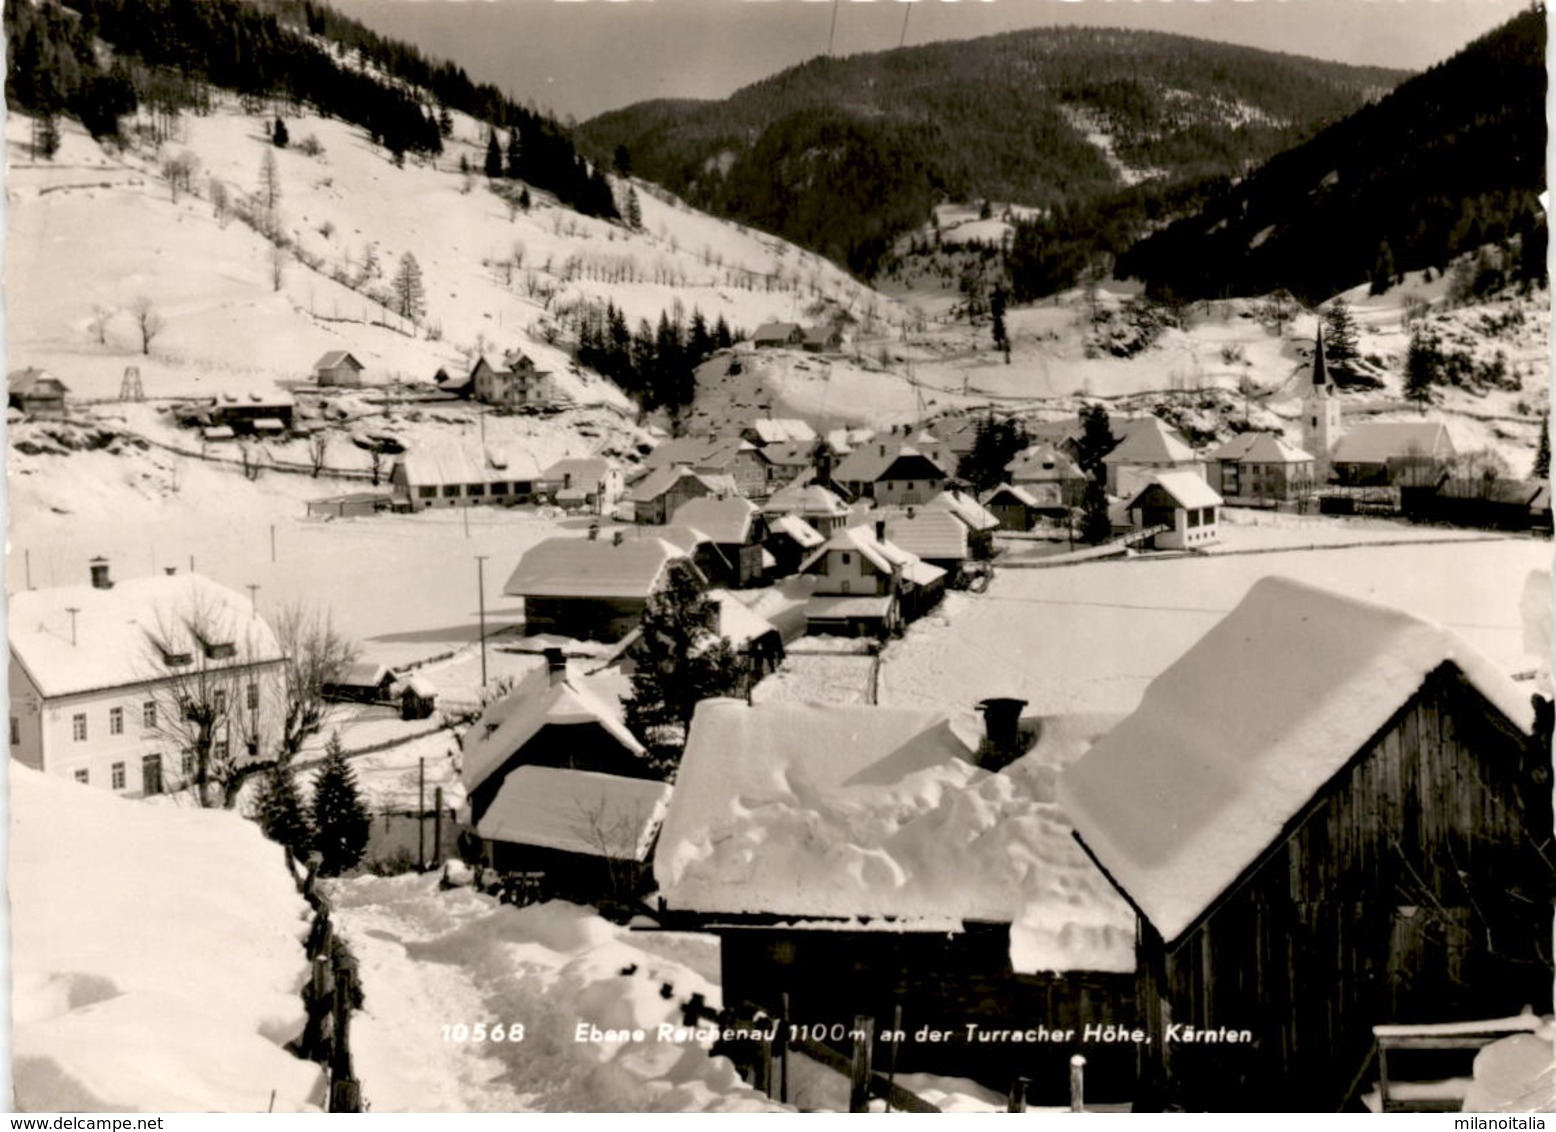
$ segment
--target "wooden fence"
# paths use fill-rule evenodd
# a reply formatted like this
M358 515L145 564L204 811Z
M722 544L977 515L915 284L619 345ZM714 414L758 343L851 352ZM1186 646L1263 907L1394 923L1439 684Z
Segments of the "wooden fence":
M305 875L297 881L299 890L315 912L305 946L310 966L309 980L302 989L307 1021L296 1051L303 1057L325 1067L328 1083L327 1112L363 1112L361 1085L353 1070L350 1048L350 1020L352 1011L360 1007L362 1000L356 960L333 929L330 901L317 889L317 872L322 859L316 852L309 857ZM289 849L285 850L289 872L297 879L295 861Z

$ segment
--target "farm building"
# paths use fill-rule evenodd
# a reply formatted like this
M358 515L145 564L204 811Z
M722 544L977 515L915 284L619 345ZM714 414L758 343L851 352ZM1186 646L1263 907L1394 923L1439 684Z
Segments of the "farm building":
M885 521L877 521L874 526L862 525L840 529L802 563L801 571L816 577L814 594L807 608L807 619L812 633L883 636L900 628L905 622L915 620L940 600L945 588L945 572L900 549L885 538Z
M1155 535L1145 544L1155 549L1192 549L1219 541L1219 510L1223 503L1222 499L1196 472L1159 472L1150 478L1127 505L1131 525L1138 531L1166 525L1167 530Z
M342 350L333 350L322 355L313 367L313 379L320 387L356 387L362 385L365 366L350 353Z
M1081 507L1088 477L1068 454L1050 444L1038 444L1025 449L1007 464L1005 470L1011 484L1022 488L1036 500L1035 505L1048 517L1063 518L1070 507Z
M527 502L532 498L541 475L537 461L529 452L518 449L499 450L490 448L479 451L448 446L420 447L397 460L391 469L390 482L396 499L413 510L441 507L508 505Z
M190 750L197 737L185 723L181 704L196 702L213 717L209 756L241 763L272 746L282 705L284 659L271 628L252 608L248 598L197 574L167 574L113 581L108 562L96 558L90 565L90 584L22 591L11 595L8 626L9 648L10 756L36 770L131 796L155 795L193 783L196 768Z
M709 577L710 583L740 588L760 583L766 570L763 547L767 532L766 521L753 503L739 496L721 498L706 496L685 502L673 512L670 525L692 528L706 535L718 550L724 567Z
M1102 458L1107 471L1107 488L1110 494L1118 496L1133 496L1157 472L1187 472L1204 479L1204 466L1193 450L1179 433L1155 417L1146 417L1136 421L1120 422L1125 431L1124 439Z
M548 665L490 706L464 736L462 778L467 794L468 824L480 839L483 859L498 870L544 872L547 894L586 900L607 896L626 897L636 890L671 789L647 765L644 748L623 724L618 708L569 669L559 649L547 652Z
M1437 487L1401 488L1401 508L1407 516L1417 521L1448 523L1461 526L1516 530L1530 530L1539 523L1539 502L1543 496L1548 511L1548 481L1536 480L1520 480L1498 477L1465 477L1450 475Z
M813 327L805 330L801 346L808 353L826 353L840 351L846 343L846 338L841 328L835 325Z
M791 322L770 322L760 325L752 335L752 343L757 349L768 348L793 347L802 345L805 339L805 329L800 324Z
M8 373L8 407L35 418L64 418L67 412L66 399L69 390L61 380L34 366Z
M1009 484L1003 484L986 493L982 501L984 507L999 520L1001 529L1015 531L1029 531L1041 519L1051 517L1051 509L1044 507L1035 495L1025 488Z
M688 501L703 497L733 496L739 494L731 477L700 473L684 465L657 468L633 485L626 498L633 506L633 519L640 524L666 524L673 513Z
M739 493L750 498L763 499L771 492L775 478L774 467L757 445L737 438L726 439L683 437L664 441L645 457L644 466L655 471L677 465L683 465L703 474L730 477Z
M1297 499L1311 493L1316 484L1316 461L1313 455L1288 443L1276 432L1252 431L1235 436L1210 453L1209 459L1214 483L1223 499L1233 504L1265 506Z
M1550 844L1549 725L1535 742L1530 697L1450 631L1396 611L1273 576L1257 583L1238 606L1148 687L1141 705L1060 777L1057 797L1082 843L1137 912L1140 933L1139 996L1152 1035L1176 1025L1207 1033L1246 1033L1247 1040L1214 1044L1151 1043L1142 1084L1142 1104L1244 1110L1339 1110L1373 1077L1373 1025L1449 1022L1551 1008L1551 867L1536 847Z
M525 634L553 633L586 640L619 641L639 623L650 596L668 583L670 570L678 564L694 570L683 549L661 538L621 538L618 530L616 538L550 538L528 549L503 588L506 595L525 598Z
M564 458L541 471L538 490L551 497L558 506L579 507L602 515L612 512L623 495L623 472L612 461L604 457Z
M295 403L288 398L251 394L248 400L212 404L206 414L206 420L212 428L228 428L235 436L254 435L275 435L292 429L295 415Z
M1443 477L1457 452L1445 424L1432 421L1374 422L1356 425L1342 435L1330 454L1331 478L1334 483L1351 486L1434 487Z
M1018 1075L1032 1077L1035 1101L1061 1101L1085 1024L1133 1022L1134 931L1130 909L1082 850L1051 794L1052 775L1082 753L1112 718L1017 720L1014 712L986 714L987 733L972 714L929 709L713 699L698 706L653 864L663 901L662 926L711 932L719 936L724 1002L738 1011L764 1008L824 1026L870 1015L883 1029L899 1007L908 1033L926 1026L950 1031L947 1041L901 1044L897 1070L972 1077L1003 1093ZM1135 1074L1136 1047L1087 1045L1089 1098L1127 1101ZM969 1023L982 1030L1074 1030L1070 1038L975 1043L966 1037Z
M344 702L375 703L388 702L392 697L392 690L396 677L392 670L380 663L361 661L346 666L338 675L337 680L322 684L322 694L325 699Z

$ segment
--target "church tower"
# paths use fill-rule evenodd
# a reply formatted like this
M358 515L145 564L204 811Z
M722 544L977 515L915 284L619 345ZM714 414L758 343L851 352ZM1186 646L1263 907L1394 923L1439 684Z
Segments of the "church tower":
M1330 455L1343 430L1341 405L1326 365L1321 326L1317 335L1312 373L1311 390L1303 400L1302 438L1303 448L1315 458L1315 479L1321 485L1328 482Z

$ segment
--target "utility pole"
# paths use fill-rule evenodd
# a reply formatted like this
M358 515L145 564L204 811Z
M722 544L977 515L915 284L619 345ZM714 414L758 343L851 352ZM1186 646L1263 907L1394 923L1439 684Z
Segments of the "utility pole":
M247 584L245 588L249 590L251 602L251 616L257 616L257 610L256 595L259 584Z
M479 635L481 666L481 682L483 691L487 684L487 664L484 601L484 562L488 556L475 556L478 568L478 589Z

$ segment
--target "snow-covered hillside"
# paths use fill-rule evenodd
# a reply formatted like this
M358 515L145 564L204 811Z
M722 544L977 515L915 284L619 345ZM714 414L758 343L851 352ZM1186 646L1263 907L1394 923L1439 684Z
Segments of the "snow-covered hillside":
M9 764L12 1070L15 1108L22 1111L315 1111L324 1098L320 1068L282 1049L304 1026L301 986L308 969L303 947L308 911L283 863L281 850L235 813L146 806L13 764Z

